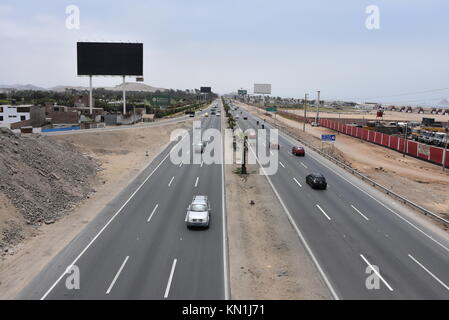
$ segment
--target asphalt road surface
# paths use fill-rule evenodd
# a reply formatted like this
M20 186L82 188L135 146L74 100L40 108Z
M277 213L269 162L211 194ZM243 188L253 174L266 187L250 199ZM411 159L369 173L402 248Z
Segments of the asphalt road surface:
M130 185L111 203L60 253L49 264L20 294L19 299L225 299L228 295L226 235L224 212L224 197L223 168L221 164L174 164L170 159L170 152L177 142L172 142L140 175L134 182ZM210 228L206 230L187 230L185 223L186 210L194 195L208 195L212 210ZM212 128L221 129L221 117L210 116L202 118L202 129ZM79 267L80 289L70 289L74 273L72 265ZM191 159L193 151L191 150L189 155ZM187 140L191 135L182 138Z
M281 147L278 154L279 167L277 173L267 177L290 218L307 247L329 288L336 299L449 299L449 243L426 228L417 224L405 214L408 208L404 207L307 148L305 157L297 157L291 154L292 147L302 145L279 131L279 143ZM306 175L313 172L322 172L328 181L328 189L321 191L314 190L305 183ZM238 124L243 131L249 128L257 129L257 119L260 127L263 121L240 109L232 113L241 115ZM269 152L269 142L259 148ZM244 121L242 115L246 115L249 119ZM273 128L269 125L265 124L265 128Z

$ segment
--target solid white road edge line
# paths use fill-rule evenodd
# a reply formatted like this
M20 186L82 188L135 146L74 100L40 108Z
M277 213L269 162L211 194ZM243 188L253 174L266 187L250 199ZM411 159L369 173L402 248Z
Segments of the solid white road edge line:
M61 280L64 276L81 257L95 241L108 226L123 209L129 202L140 190L143 186L162 164L171 154L171 149L167 154L156 167L142 183L131 195L127 200L102 228L88 244L74 260L53 284L45 293L40 300L44 300L48 295ZM177 143L180 143L184 138L188 136L187 134Z
M173 277L174 273L176 267L177 259L174 259L171 270L167 285L164 296L165 299L168 298L169 293Z
M393 291L393 289L385 280L380 274L369 262L363 255L364 254L360 254L361 257L365 262L373 271L382 281L387 287L390 291Z
M409 257L423 269L433 278L442 285L445 289L449 291L449 286L448 286L431 272L425 267L417 260L410 254L408 254Z
M290 212L277 191L268 175L267 175L265 170L261 164L252 147L250 147L251 152L254 154L255 158L259 164L260 167L271 187L276 196L281 204L290 222L307 251L312 260L319 272L334 299L339 301L340 299L321 266L315 256L306 240L292 216Z
M109 294L113 287L115 283L123 269L125 265L129 258L129 256L127 256L123 262L121 266L115 276L109 287L106 292L106 294Z

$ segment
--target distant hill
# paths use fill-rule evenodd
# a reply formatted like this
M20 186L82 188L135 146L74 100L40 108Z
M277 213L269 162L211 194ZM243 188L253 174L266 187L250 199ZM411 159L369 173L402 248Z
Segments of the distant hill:
M143 83L134 83L126 82L125 84L121 84L116 86L112 88L106 88L115 91L122 91L124 86L126 91L135 91L152 92L161 91L165 91L168 89L154 87L147 85Z
M47 91L47 89L29 84L24 85L18 84L14 84L12 85L0 85L0 89L8 89L23 90L42 91Z
M449 107L449 101L447 99L443 99L437 104L440 106L445 107Z
M71 89L78 90L78 91L89 90L89 88L88 87L78 86L66 86L60 85L58 86L52 87L48 89L48 90L56 92L63 92L67 89Z

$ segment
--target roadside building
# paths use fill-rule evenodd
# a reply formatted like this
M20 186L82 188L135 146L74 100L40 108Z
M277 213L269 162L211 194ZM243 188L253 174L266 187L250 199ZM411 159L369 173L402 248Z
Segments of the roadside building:
M10 128L10 124L18 122L28 120L30 119L30 110L33 105L0 105L0 127L6 127Z

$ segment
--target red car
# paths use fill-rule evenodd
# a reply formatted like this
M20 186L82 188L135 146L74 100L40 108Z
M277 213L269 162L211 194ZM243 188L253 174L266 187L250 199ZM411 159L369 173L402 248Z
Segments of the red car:
M303 147L293 147L292 150L292 154L298 156L305 156L305 151Z

